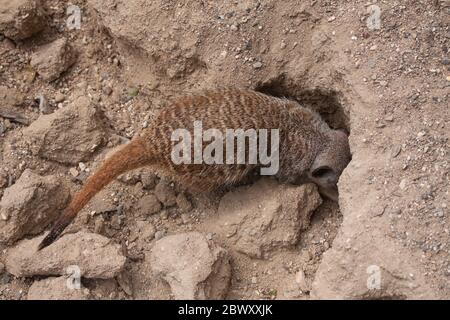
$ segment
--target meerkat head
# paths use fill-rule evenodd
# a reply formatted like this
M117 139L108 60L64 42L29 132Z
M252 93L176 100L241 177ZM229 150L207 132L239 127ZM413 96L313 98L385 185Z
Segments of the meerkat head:
M342 172L351 160L350 148L349 146L348 137L346 133L340 130L331 130L329 142L317 155L311 167L307 173L309 180L317 184L319 188L319 192L325 196L335 201L338 201L338 194L337 183Z

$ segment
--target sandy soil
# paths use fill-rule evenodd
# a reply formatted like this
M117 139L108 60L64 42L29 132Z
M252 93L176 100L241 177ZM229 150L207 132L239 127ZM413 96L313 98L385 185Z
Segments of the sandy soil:
M74 194L110 151L146 127L169 98L206 89L231 86L255 89L272 95L289 97L319 112L332 127L349 131L353 159L340 178L340 204L326 200L316 209L306 230L296 230L299 236L295 244L276 245L258 258L241 251L220 213L220 204L228 190L194 197L168 182L169 190L157 191L166 182L145 169L128 173L109 185L86 206L68 232L88 230L109 238L112 245L120 244L122 254L127 258L119 274L102 279L91 277L82 277L83 292L78 294L58 289L63 282L49 278L59 272L14 275L8 255L19 239L3 242L0 247L0 299L35 299L37 290L51 290L47 298L134 299L174 299L174 290L152 267L151 251L157 241L165 236L197 231L226 251L230 267L230 286L222 288L227 299L450 299L449 118L450 69L449 65L450 1L348 1L314 0L212 2L208 1L81 0L70 2L81 9L81 29L68 29L68 2L50 0L38 6L43 13L34 19L35 34L24 39L1 22L12 18L0 15L0 165L0 193L4 206L12 201L7 190L15 185L40 188L19 180L26 168L43 177L51 176ZM21 222L20 239L40 236L56 217L47 216ZM17 200L24 208L45 207L49 196L38 192L30 196L25 204ZM371 30L366 22L373 14L367 10L374 3L381 9L381 30ZM163 203L159 194L186 198ZM17 221L3 216L0 228ZM50 52L60 52L58 59L47 62ZM139 200L152 195L152 203L143 205ZM227 277L215 277L216 281L229 281ZM27 190L16 186L18 195ZM262 195L272 200L272 191ZM237 223L237 233L246 231ZM61 202L48 205L56 210Z

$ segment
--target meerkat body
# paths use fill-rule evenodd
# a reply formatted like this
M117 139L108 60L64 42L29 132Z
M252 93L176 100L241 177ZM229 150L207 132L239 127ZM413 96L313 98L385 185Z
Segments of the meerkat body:
M172 157L172 151L174 144L172 137L174 130L184 129L192 133L194 129L194 122L201 122L203 130L214 129L221 131L229 129L279 129L279 169L276 176L284 181L293 182L301 178L307 178L325 189L335 188L340 174L350 160L350 153L347 136L341 131L333 130L314 112L301 106L295 101L273 97L250 90L229 89L229 90L208 91L202 94L185 96L168 103L147 129L106 160L98 170L89 178L84 186L74 197L53 228L40 245L39 249L47 246L55 240L83 207L94 195L119 175L127 171L148 165L160 175L170 178L192 192L211 191L225 185L232 185L242 180L251 171L259 165L247 161L242 164L209 164L203 163L175 164Z

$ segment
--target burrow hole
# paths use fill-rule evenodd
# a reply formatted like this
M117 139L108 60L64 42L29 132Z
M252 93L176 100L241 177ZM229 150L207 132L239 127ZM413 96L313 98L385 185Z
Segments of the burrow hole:
M348 112L345 107L347 104L345 97L341 92L333 88L327 88L308 85L307 81L295 81L283 75L281 75L272 79L257 85L254 90L276 97L283 97L297 101L303 106L313 110L320 114L332 129L344 129L349 135L350 131L350 120ZM339 204L330 200L324 199L323 203L316 211L311 218L311 225L305 232L298 244L299 248L312 245L307 239L317 237L326 239L332 243L342 223L343 216L340 211Z
M331 128L336 129L343 129L349 133L350 133L350 123L348 113L343 106L344 97L340 92L333 89L321 88L309 88L303 84L297 83L290 79L284 76L280 76L255 86L255 90L272 96L289 98L298 102L303 106L318 112Z

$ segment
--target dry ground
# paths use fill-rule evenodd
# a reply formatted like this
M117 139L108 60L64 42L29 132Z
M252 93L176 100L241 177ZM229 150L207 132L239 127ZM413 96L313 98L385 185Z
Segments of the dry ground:
M275 249L258 259L236 250L235 241L224 232L217 211L224 192L212 195L186 197L194 208L182 211L178 203L146 216L139 209L139 198L155 193L154 186L159 180L148 176L148 170L127 174L108 186L83 211L71 230L86 229L102 234L123 246L127 261L123 275L109 279L82 279L93 299L170 299L172 291L150 271L148 254L158 237L198 230L228 251L231 257L231 286L225 297L242 299L379 298L387 299L450 298L449 123L450 69L449 65L450 5L448 1L341 1L323 0L301 1L191 1L97 0L71 1L82 9L81 29L67 30L67 1L45 0L46 26L40 33L28 39L14 41L0 35L0 84L9 95L0 104L0 110L29 120L0 118L0 196L17 181L26 168L43 176L56 175L74 193L109 151L147 126L166 100L183 93L228 86L251 88L275 95L290 97L320 112L329 124L349 131L353 160L340 178L340 205L326 201L316 210L306 231L302 231L297 245ZM49 82L31 66L32 56L46 44L64 37L76 53L75 63L55 80ZM98 107L100 120L71 126L70 120L77 121L77 114L70 114L52 137L44 141L42 135L49 122L41 113L53 114L73 105L81 97ZM6 270L0 270L0 299L26 299L30 285L43 277L15 277ZM367 7L375 3L381 8L381 30L369 30ZM382 286L378 289L368 289L367 282L373 274L371 270L379 270ZM36 98L42 94L48 104L40 108ZM3 244L0 263L11 244ZM44 148L56 140L62 148ZM144 240L142 228L148 230Z

